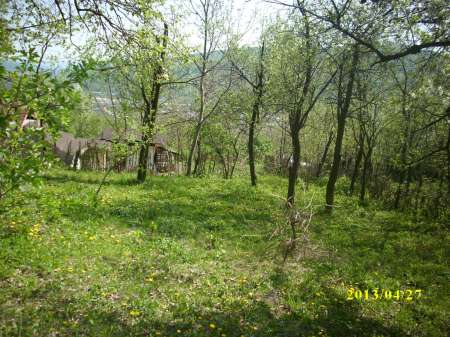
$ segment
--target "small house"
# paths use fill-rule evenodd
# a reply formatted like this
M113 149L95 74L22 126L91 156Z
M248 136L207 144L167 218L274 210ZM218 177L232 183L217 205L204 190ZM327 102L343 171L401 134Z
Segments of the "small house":
M125 171L132 171L137 170L139 159L139 146L136 146L139 135L135 131L130 131L134 135L128 135L127 140L129 151L125 159L117 160L113 156L112 145L123 140L117 137L112 129L109 128L102 131L98 138L94 139L90 139L76 138L69 133L63 132L60 137L55 143L54 150L55 154L67 165L75 169L90 170L106 170L112 167L118 172ZM155 135L149 148L148 161L147 166L148 170L156 174L163 173L182 173L182 157L176 151L170 150L160 135Z

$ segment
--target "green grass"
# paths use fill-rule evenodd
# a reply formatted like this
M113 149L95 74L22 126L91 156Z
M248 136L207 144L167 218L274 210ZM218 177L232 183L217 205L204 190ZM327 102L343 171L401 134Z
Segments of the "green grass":
M331 217L320 212L324 187L314 185L299 194L300 204L312 201L317 211L311 223L310 241L301 243L293 256L283 265L282 248L287 231L281 198L286 194L286 180L278 177L261 177L257 190L249 188L247 179L222 180L218 178L152 177L143 185L134 184L132 175L112 175L102 190L96 207L92 197L101 179L101 173L75 173L67 171L53 171L46 178L43 186L33 188L10 199L8 209L0 215L0 336L314 336L447 336L450 302L448 258L449 254L449 232L441 223L413 221L403 214L379 210L376 206L358 207L355 199L339 194L337 198L338 207ZM423 289L422 298L412 300L347 301L347 290L351 287L365 289L381 288L394 290Z

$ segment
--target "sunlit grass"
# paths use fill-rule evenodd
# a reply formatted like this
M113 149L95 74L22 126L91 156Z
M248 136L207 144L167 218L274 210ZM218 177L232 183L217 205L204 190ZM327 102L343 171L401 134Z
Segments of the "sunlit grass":
M449 299L447 256L449 247L448 232L439 224L414 222L400 214L381 210L373 205L365 208L356 205L356 201L341 194L336 198L339 206L332 217L321 214L323 187L311 184L308 190L299 192L299 204L312 203L317 209L311 227L311 240L307 247L298 247L298 252L282 266L281 245L286 238L275 230L286 226L281 202L286 189L286 180L278 177L261 177L257 190L250 187L247 180L239 178L228 181L217 178L150 177L144 185L134 185L133 176L113 174L102 190L96 207L92 197L102 177L100 173L77 173L66 171L54 171L49 174L43 186L31 189L28 193L14 196L14 206L1 216L0 241L0 335L9 336L242 336L443 336L447 330ZM349 287L362 289L423 289L423 298L412 301L346 301Z

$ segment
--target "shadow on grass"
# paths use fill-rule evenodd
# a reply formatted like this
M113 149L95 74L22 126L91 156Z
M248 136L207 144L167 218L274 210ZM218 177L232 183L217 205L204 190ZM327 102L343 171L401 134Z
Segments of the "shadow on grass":
M92 172L84 171L80 172L76 171L63 171L67 173L52 174L48 174L43 176L46 180L50 182L65 183L71 182L83 184L95 185L99 186L101 182L105 173L106 172L96 172L95 176ZM117 177L117 175L112 174L107 177L103 185L105 186L109 186L113 185L118 186L130 186L139 185L136 179L131 177L130 174L126 174L126 178L124 177Z
M359 304L354 302L346 302L341 297L339 302L332 301L339 296L330 289L326 289L325 294L329 302L326 309L318 313L311 313L307 311L292 311L286 308L282 311L263 301L255 301L244 306L236 302L228 303L228 309L217 308L213 310L195 310L192 306L172 304L169 311L164 314L167 320L162 321L154 318L152 310L143 308L139 316L133 318L126 312L116 311L107 306L101 307L97 306L87 311L85 304L69 298L46 304L37 315L45 319L39 329L39 335L45 335L52 332L59 336L178 336L281 336L288 337L325 335L331 337L399 336L408 335L397 326L386 326L384 322L365 317L361 313ZM33 312L22 311L21 316L22 325L19 332L8 326L9 336L26 335L33 330ZM66 322L78 322L72 326Z

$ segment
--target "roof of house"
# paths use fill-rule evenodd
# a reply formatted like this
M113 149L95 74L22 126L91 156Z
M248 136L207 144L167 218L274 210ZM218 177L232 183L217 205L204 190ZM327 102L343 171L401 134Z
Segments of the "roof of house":
M60 154L65 156L67 155L74 156L78 150L82 150L90 147L99 146L110 146L113 140L118 139L114 135L114 130L111 128L105 128L101 133L97 139L92 139L78 138L74 137L71 133L65 132L61 132L59 137L55 144L55 148L56 152ZM152 145L158 146L163 148L173 153L178 153L172 150L167 147L164 138L160 134L156 134L153 138ZM134 132L134 130L130 130L130 134Z
M110 142L100 139L95 139L75 138L72 134L65 132L61 132L60 136L56 142L55 145L56 150L65 153L74 155L78 150L82 150L88 147L93 146L108 146Z
M72 134L65 132L61 132L60 136L56 142L55 144L55 148L60 151L66 153L75 154L78 150L87 146L88 140L86 139L79 138L75 138Z
M102 131L98 138L98 139L102 140L111 141L118 138L115 131L111 128L106 128L102 130ZM163 136L162 135L157 133L153 137L152 144L154 145L158 145L163 147L166 148L166 142ZM125 137L131 139L136 140L141 138L142 133L135 129L128 129L126 134Z
M111 141L113 138L113 129L111 128L107 128L103 129L98 139L105 140Z

